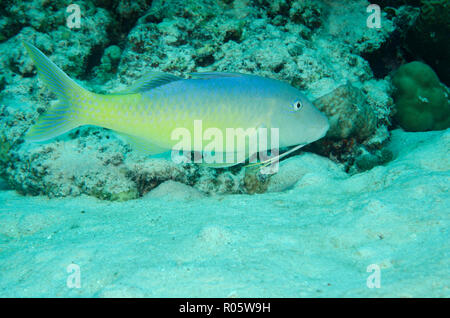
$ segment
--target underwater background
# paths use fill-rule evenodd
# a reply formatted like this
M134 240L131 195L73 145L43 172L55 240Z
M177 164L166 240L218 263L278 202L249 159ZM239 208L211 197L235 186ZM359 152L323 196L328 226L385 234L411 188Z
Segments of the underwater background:
M0 250L0 297L449 297L450 127L449 83L450 79L450 2L443 0L340 1L324 0L149 0L23 1L3 0L0 9ZM213 71L253 74L281 80L301 90L329 119L330 129L325 137L290 155L280 163L279 172L269 177L242 165L219 169L143 156L110 130L93 126L83 127L45 143L24 142L24 133L57 99L39 78L22 41L33 43L73 79L96 93L115 93L125 90L151 69L185 77L185 73Z

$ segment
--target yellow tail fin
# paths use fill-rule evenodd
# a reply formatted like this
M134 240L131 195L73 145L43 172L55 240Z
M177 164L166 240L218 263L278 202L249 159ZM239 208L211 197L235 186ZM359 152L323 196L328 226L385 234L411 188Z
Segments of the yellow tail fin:
M25 139L33 141L44 141L55 137L81 125L77 116L78 112L75 106L74 101L80 100L81 96L91 95L90 93L75 82L66 74L52 62L38 49L30 43L23 42L38 71L39 76L58 97L58 99L61 101L39 117L37 123L31 127L25 136Z

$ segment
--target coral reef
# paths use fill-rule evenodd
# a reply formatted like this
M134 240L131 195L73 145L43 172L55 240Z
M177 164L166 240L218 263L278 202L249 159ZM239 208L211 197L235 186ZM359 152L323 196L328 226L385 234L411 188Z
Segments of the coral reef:
M206 193L257 193L266 191L269 180L237 168L217 170L187 165L177 166L161 159L144 158L134 152L121 140L105 129L86 127L43 145L23 143L22 136L37 117L55 102L55 97L36 79L34 67L21 44L22 39L32 42L73 78L80 80L85 87L100 93L121 91L150 69L179 74L196 71L231 71L256 74L286 81L303 91L313 100L325 95L330 103L337 99L344 104L333 116L343 122L333 126L333 135L307 149L344 163L348 171L357 172L384 162L389 156L381 150L389 135L388 128L392 111L389 80L376 78L364 56L379 50L395 31L397 26L385 15L382 29L366 28L366 0L351 1L342 6L328 0L316 1L249 1L162 1L115 1L87 0L81 3L82 19L80 29L70 29L65 25L67 0L54 3L29 0L18 4L12 1L5 2L0 27L2 55L0 65L5 71L0 80L2 86L0 116L2 142L1 173L13 187L26 194L42 194L58 196L87 194L110 200L124 200L142 196L163 182L169 180L184 183ZM69 166L72 161L83 163L74 170ZM322 103L323 109L334 112L330 106ZM365 114L369 120L360 121ZM352 114L355 104L358 112ZM348 128L355 123L358 128Z
M416 131L439 130L450 127L450 111L449 90L445 85L441 84L438 78L432 69L426 64L419 62L411 62L400 67L394 75L392 81L395 88L394 97L397 111L395 117L402 128L408 131Z

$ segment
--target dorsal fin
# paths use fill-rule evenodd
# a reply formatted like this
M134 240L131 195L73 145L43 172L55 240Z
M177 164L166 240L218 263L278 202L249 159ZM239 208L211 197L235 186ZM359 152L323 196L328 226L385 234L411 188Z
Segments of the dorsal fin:
M161 86L171 82L180 80L182 78L172 74L161 72L152 71L147 73L135 82L130 88L126 90L126 93L133 93L144 92L159 86Z
M234 72L202 72L198 73L189 73L190 76L194 79L212 79L216 78L233 77L239 77L252 76L254 75L240 73Z

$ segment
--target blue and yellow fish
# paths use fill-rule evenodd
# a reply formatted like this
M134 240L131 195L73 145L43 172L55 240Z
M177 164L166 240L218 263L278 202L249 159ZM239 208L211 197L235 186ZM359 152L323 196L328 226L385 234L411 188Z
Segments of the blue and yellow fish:
M191 74L192 78L186 79L170 74L158 72L150 72L141 79L127 91L119 94L96 94L85 89L71 79L39 50L29 43L23 43L34 62L40 77L57 96L60 101L37 119L37 123L30 128L25 138L32 141L43 141L53 138L77 127L85 125L94 125L108 128L126 137L133 146L147 154L156 154L170 151L178 141L173 139L172 132L181 127L194 135L195 131L194 122L201 120L203 130L215 128L225 132L227 128L241 129L256 128L278 129L279 147L288 147L293 146L297 149L324 136L329 128L328 120L299 90L281 81L253 75L213 72ZM244 151L235 144L222 151L229 153ZM204 146L191 142L192 148L183 150L202 151ZM227 165L241 163L241 159Z

